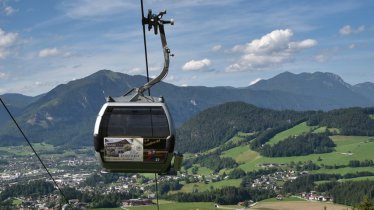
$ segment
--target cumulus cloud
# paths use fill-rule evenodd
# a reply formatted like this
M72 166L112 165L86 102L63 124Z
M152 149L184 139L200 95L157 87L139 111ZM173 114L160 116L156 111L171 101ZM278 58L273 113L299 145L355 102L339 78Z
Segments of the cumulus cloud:
M120 13L131 8L138 6L138 5L130 1L116 0L111 0L110 2L106 1L98 0L77 0L75 1L68 1L61 3L61 7L70 17L75 18L83 18L88 17L105 16Z
M6 6L3 10L5 14L5 15L9 16L13 14L16 10L10 6Z
M348 35L360 33L364 31L365 31L365 26L360 26L357 28L353 28L349 25L347 25L343 26L339 31L339 34L344 36L348 36Z
M56 56L60 54L60 51L56 48L46 48L39 51L39 57L45 57Z
M348 49L352 49L356 48L356 45L354 44L350 44L348 47Z
M212 62L208 59L204 58L206 59L198 60L193 60L189 61L182 66L182 70L187 71L194 71L207 69L211 64Z
M0 59L2 59L6 58L9 53L8 49L7 48L13 44L14 44L17 38L18 34L16 33L8 33L3 30L0 27Z
M326 50L322 52L315 56L315 60L318 62L325 62L331 59L338 51L338 50L339 49L336 48L332 49Z
M226 68L226 72L242 71L251 70L258 70L265 69L269 67L277 64L281 64L290 61L295 54L301 50L313 47L317 45L317 41L312 39L308 39L300 41L292 41L293 34L292 30L288 29L282 30L275 30L265 35L259 39L256 39L246 44L242 45L237 45L232 48L232 52L241 53L242 55L239 60L234 63L230 65Z
M211 49L211 51L216 52L222 49L222 45L214 45Z
M3 72L0 72L0 79L7 79L9 75Z
M60 50L56 48L46 48L41 50L40 50L38 54L38 56L42 58L46 57L61 56L66 57L70 57L71 55L71 53L69 52L63 52Z

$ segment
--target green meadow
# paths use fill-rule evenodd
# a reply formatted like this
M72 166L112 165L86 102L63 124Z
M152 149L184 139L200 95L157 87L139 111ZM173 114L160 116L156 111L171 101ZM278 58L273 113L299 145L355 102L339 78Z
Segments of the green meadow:
M216 182L211 182L207 184L203 183L193 183L185 184L182 188L182 189L177 192L184 192L186 193L193 192L196 190L200 192L205 191L207 191L213 189L219 189L224 187L231 186L239 187L241 182L241 179L227 179L229 180L224 180Z
M2 151L18 156L24 156L28 155L33 154L33 152L31 148L27 145L24 145L20 146L14 146L0 147L0 151ZM35 143L33 144L32 144L35 150L39 153L54 151L55 149L55 147L53 145L44 143Z
M221 157L229 157L234 159L238 163L240 168L247 171L257 170L261 168L261 164L268 163L279 163L302 162L311 161L319 165L347 165L350 160L360 160L373 159L372 151L374 151L374 137L364 136L345 136L335 135L330 137L335 142L336 146L335 151L330 153L316 154L312 154L304 156L290 157L263 157L257 152L250 149L249 145L235 147L226 151L221 154ZM339 132L339 130L325 127L314 127L306 125L306 121L293 127L274 136L268 143L270 144L274 144L290 136L299 135L312 131L316 133L323 132L327 129L334 132ZM322 169L312 172L315 173L339 173L343 174L350 173L354 173L357 171L370 171L374 172L374 168L354 168L328 169ZM238 136L232 139L239 138Z
M266 143L272 145L273 145L291 136L295 136L310 132L317 128L314 126L308 126L305 121L289 129L284 131L277 134Z
M350 160L361 160L372 159L372 151L374 151L374 144L373 137L361 136L331 136L331 139L335 142L336 146L336 151L329 153L317 154L313 154L304 156L290 157L263 157L258 153L254 151L250 150L249 145L243 152L251 155L246 155L247 159L245 163L240 165L239 167L246 171L256 170L260 168L260 164L267 163L289 163L292 161L296 162L300 161L303 162L307 161L311 161L319 165L323 164L326 165L347 165ZM344 168L340 169L332 169L330 170L326 169L322 169L313 172L320 173L328 173L332 172L341 173L353 172L356 170L361 170L358 168ZM365 170L374 171L374 168L365 168ZM234 159L238 158L239 154L238 156L233 156ZM318 161L319 158L322 161Z
M159 206L161 210L217 210L214 203L210 202L196 202L192 203L168 203L160 204ZM157 209L157 205L153 205L151 206L138 206L134 207L118 208L98 208L94 210L126 210L124 209L133 210L153 210ZM225 207L228 209L232 209L234 208Z

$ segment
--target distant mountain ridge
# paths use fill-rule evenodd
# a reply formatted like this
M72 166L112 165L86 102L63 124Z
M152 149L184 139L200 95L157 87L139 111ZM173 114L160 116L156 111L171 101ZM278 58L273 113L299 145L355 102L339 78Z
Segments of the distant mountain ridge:
M362 107L370 105L373 102L369 96L366 88L371 87L369 83L362 85L353 86L343 81L338 75L330 73L324 73L320 72L310 73L293 74L289 72L285 72L267 80L262 80L251 86L249 88L253 90L278 91L299 95L308 96L312 97L314 103L323 103L323 101L329 101L330 107L321 107L322 110L327 110L346 107L358 106Z
M264 80L246 88L220 87L180 87L163 82L154 86L151 91L153 96L164 96L177 126L177 128L197 113L210 107L233 101L241 101L260 107L281 110L328 110L347 107L358 106L374 106L374 101L371 97L371 89L374 85L373 83L365 83L352 86L344 82L339 76L329 73L316 72L311 74L307 73L297 74L286 72L268 80ZM92 145L92 130L96 116L107 96L118 96L123 94L133 87L139 87L146 82L145 76L132 76L107 70L101 70L87 77L57 86L49 92L37 97L29 97L18 95L13 98L8 95L1 96L15 114L32 139L37 142L43 141L55 144ZM4 111L0 109L0 144L6 144L12 141L12 137L17 135L13 126L8 121L10 117L5 117Z

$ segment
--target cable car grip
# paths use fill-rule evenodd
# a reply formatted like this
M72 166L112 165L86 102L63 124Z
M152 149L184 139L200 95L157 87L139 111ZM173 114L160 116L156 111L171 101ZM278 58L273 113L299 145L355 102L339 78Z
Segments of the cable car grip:
M170 50L167 45L166 37L164 27L165 24L169 24L174 25L174 21L173 19L169 20L163 20L162 17L166 14L166 10L159 12L159 14L152 14L152 10L148 10L148 14L146 18L143 16L142 20L142 24L144 25L148 25L148 30L150 31L153 27L154 31L154 34L157 35L159 31L164 57L164 64L163 69L159 76L158 76L147 83L141 87L137 89L137 93L134 97L134 100L138 95L142 95L146 90L150 88L154 85L159 82L167 75L169 67L170 55L174 56L170 54Z

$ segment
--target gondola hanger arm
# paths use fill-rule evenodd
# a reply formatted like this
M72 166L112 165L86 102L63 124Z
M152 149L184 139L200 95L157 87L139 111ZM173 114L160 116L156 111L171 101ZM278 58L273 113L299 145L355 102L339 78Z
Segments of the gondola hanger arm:
M170 55L170 50L167 45L166 37L164 27L165 24L169 24L174 25L174 21L173 19L169 20L163 20L162 18L166 13L166 11L163 11L156 15L157 14L152 14L152 10L148 10L148 14L146 18L143 15L142 24L144 25L148 25L148 28L149 32L153 28L155 35L157 35L159 31L163 50L164 58L164 62L163 69L159 76L158 76L145 84L141 87L137 89L137 93L141 95L147 90L157 83L161 81L167 74L169 69L169 63L171 54Z

